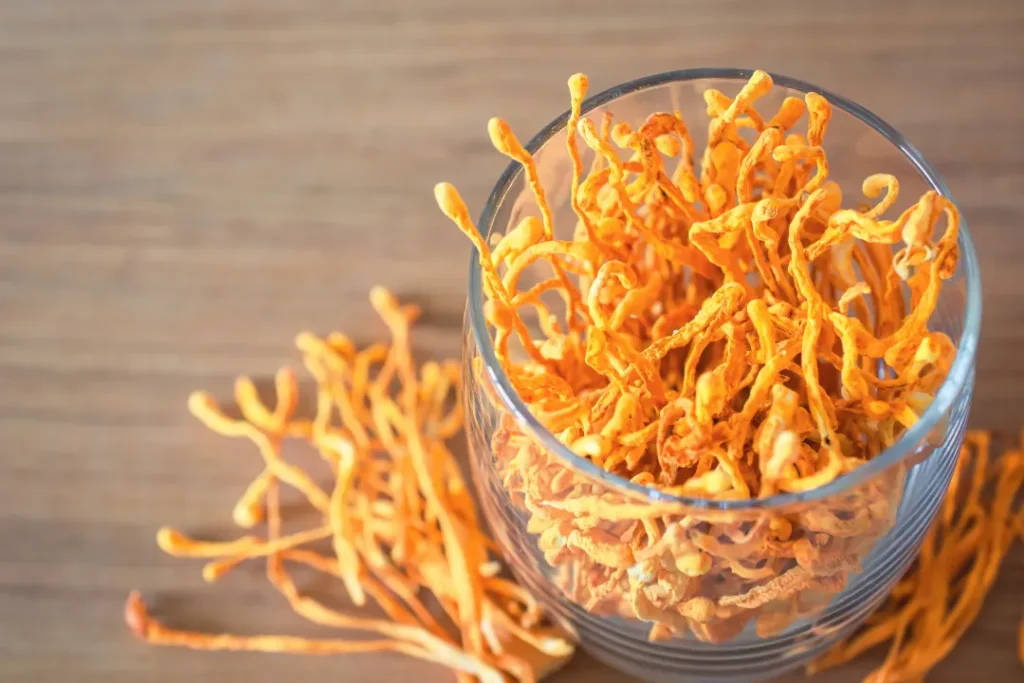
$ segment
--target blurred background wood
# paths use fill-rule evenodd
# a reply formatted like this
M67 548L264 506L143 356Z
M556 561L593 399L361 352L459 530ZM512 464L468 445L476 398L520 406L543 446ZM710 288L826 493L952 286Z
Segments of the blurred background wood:
M381 334L364 296L378 282L423 303L429 313L417 339L424 355L458 354L468 246L433 205L431 186L442 178L457 184L476 213L505 161L488 147L485 120L500 113L525 137L566 107L565 77L578 70L590 74L594 91L640 75L691 66L756 66L818 82L863 104L900 128L944 174L971 225L981 256L985 281L984 342L978 362L973 425L1009 429L1022 423L1024 242L1015 238L1023 222L1024 3L1015 0L814 2L664 1L653 2L416 0L35 0L0 3L0 387L0 680L62 682L343 680L358 683L415 675L422 682L450 680L443 671L391 656L326 659L196 653L142 648L122 628L121 605L129 588L142 587L171 624L256 631L305 628L266 587L256 566L207 589L196 564L163 557L153 545L154 530L163 522L210 534L229 534L229 505L259 466L246 447L209 435L186 416L183 398L195 387L226 395L236 373L264 376L291 358L291 337L302 328L350 330L363 342ZM1017 547L979 621L930 681L961 681L984 669L989 680L1021 680L1014 643L1024 601L1024 553ZM627 680L581 656L556 681ZM876 659L869 657L820 681L856 681Z

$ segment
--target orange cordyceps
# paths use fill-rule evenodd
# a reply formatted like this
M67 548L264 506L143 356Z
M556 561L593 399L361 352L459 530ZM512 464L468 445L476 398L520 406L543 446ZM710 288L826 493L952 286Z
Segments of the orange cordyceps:
M284 635L245 636L172 630L151 619L138 593L130 595L125 617L133 632L150 643L204 649L329 654L391 651L446 665L463 679L503 683L508 675L519 681L534 681L566 660L575 649L563 633L545 624L538 604L524 589L500 575L500 565L492 558L493 544L480 525L470 491L444 442L462 430L459 367L457 362L414 364L410 348L410 327L420 310L400 304L383 287L371 291L371 302L391 331L392 345L376 344L359 351L346 336L336 333L324 339L305 332L296 339L305 366L316 381L316 414L311 420L295 416L299 393L296 375L287 367L276 374L277 403L273 408L263 405L251 380L240 377L234 389L240 420L225 415L207 393L192 394L189 410L214 432L251 440L262 455L265 467L236 504L233 516L240 527L251 528L265 520L266 537L247 535L231 542L198 542L173 529L161 529L157 538L160 548L173 556L207 558L203 578L214 582L243 561L266 557L268 579L298 614L322 626L377 635L381 640L311 639ZM372 598L387 618L366 618L335 610L300 592L287 570L290 565L303 565L337 578L357 606ZM284 459L281 446L287 438L306 442L315 448L335 477L329 492L322 489L308 472ZM297 490L322 521L305 531L282 534L281 484ZM440 604L442 614L433 614L424 603L425 590ZM314 543L330 539L331 553L318 552Z
M569 79L571 109L566 131L576 225L569 239L559 239L535 162L504 122L493 118L488 128L495 148L521 164L540 216L529 215L487 243L454 188L441 183L435 193L441 209L478 248L496 357L525 404L568 449L623 479L678 496L719 500L750 499L817 489L879 455L915 423L948 373L956 350L950 338L927 327L941 283L955 272L959 216L951 200L929 191L892 221L881 217L898 199L898 180L889 174L871 175L860 189L877 204L857 210L842 209L843 190L831 180L824 142L832 108L820 94L785 98L776 114L763 117L754 106L773 86L770 76L758 70L734 98L707 90L708 142L696 171L689 129L678 113L654 112L636 130L605 115L600 126L579 114L588 79L578 74ZM690 632L703 640L727 641L753 619L764 636L821 607L840 590L867 550L891 528L899 493L898 481L875 482L792 515L731 516L621 500L534 443L506 412L492 443L498 473L513 501L518 501L549 563L569 569L563 590L590 611L650 621L652 638ZM578 139L595 155L585 178ZM791 130L807 114L806 134Z
M507 411L501 415L487 450L500 480L566 597L592 613L645 621L657 642L686 634L713 643L729 641L751 625L758 636L769 638L828 604L895 520L906 472L903 462L875 478L805 505L749 511L682 505L674 496L718 502L756 500L820 489L878 456L919 420L948 374L957 350L951 338L928 328L940 288L957 270L959 215L952 201L930 190L893 218L884 218L900 197L897 177L881 172L863 179L859 208L842 208L844 191L832 180L824 144L832 109L823 96L787 97L770 117L755 108L774 83L758 70L734 98L707 90L707 144L698 159L690 130L678 112L654 112L636 129L606 113L597 121L580 115L589 80L572 75L565 145L572 164L569 201L575 225L558 226L534 159L500 118L487 125L493 147L519 164L538 209L489 242L477 229L456 189L444 182L435 187L436 202L478 250L495 356L525 405L567 448L605 472L660 493L651 500L598 486L573 464L542 447ZM414 364L409 333L420 311L376 287L370 301L391 332L391 342L358 349L346 335L301 333L295 342L316 385L315 414L298 416L299 379L286 367L275 376L276 404L267 406L248 377L235 382L238 419L221 410L209 393L190 396L190 412L216 433L252 441L264 466L233 507L232 519L249 533L226 543L195 540L170 527L159 530L156 542L168 555L207 559L202 576L212 583L246 560L264 559L269 581L297 613L320 626L373 636L371 640L201 633L167 628L151 617L139 593L130 594L124 614L131 631L149 643L204 649L320 654L395 652L451 667L460 682L536 681L567 661L574 649L569 635L549 623L533 595L502 575L496 545L482 528L469 488L445 442L463 430L460 365L454 362ZM867 681L918 681L948 653L975 618L1012 540L1024 533L1018 494L1024 484L1022 445L994 460L988 433L968 432L944 505L913 567L867 624L809 667L813 671L840 664L879 644L890 643L887 660ZM300 565L334 577L356 607L374 602L385 617L369 618L334 609L301 592L288 571ZM283 533L282 485L298 492L318 521L305 530ZM332 474L328 487L283 455L287 441L308 443Z

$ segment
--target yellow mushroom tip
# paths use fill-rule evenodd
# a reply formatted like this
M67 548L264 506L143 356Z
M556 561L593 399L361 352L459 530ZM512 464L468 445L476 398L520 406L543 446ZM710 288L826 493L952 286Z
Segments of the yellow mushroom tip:
M556 657L567 656L572 653L574 649L573 645L566 640L556 636L544 636L539 640L538 644L545 655Z
M611 130L612 137L620 144L626 141L625 138L631 135L632 131L630 126L626 121L621 121L614 124Z
M589 84L589 80L585 74L581 73L574 73L568 80L568 85L571 95L576 98L582 98L588 89Z
M883 190L891 186L898 187L895 177L889 174L881 173L873 174L865 178L862 183L862 193L869 198L875 198L879 196Z
M223 576L226 570L226 568L222 565L210 562L202 567L202 578L207 583L213 583Z
M326 434L323 438L324 447L325 446L333 451L340 457L350 462L356 454L355 446L352 440L347 437L336 434Z
M126 624L131 632L138 638L145 639L149 628L149 615L144 601L138 591L134 590L130 592L126 601L125 606L124 616Z
M499 117L491 117L488 122L488 132L494 141L495 138L503 137L511 132L509 124Z
M337 352L346 357L351 357L356 353L356 349L355 345L350 338L343 334L337 332L333 332L328 335L328 344ZM286 376L279 376L279 379L293 385L297 382L297 378L294 372L291 368L284 368L290 373Z
M189 411L193 414L198 414L206 411L216 406L216 402L214 398L210 393L203 391L193 391L188 398L188 405Z
M275 382L279 385L284 385L293 386L297 384L298 379L294 369L288 366L284 366L275 371ZM332 336L329 340L332 346L337 349L338 347L343 346Z
M244 375L236 377L234 384L236 391L249 393L247 392L255 391L255 384L252 379Z
M597 128L594 122L588 118L581 118L577 123L577 131L588 140L596 140L598 137L597 132Z
M309 331L302 331L295 336L295 345L298 350L305 352L312 352L319 348L320 338L315 334Z
M253 503L251 504L240 504L235 507L232 513L233 520L238 527L250 529L263 520L263 511L260 505Z
M488 132L491 142L495 149L504 154L511 156L526 154L506 121L497 117L492 117L488 123Z
M159 529L156 536L156 541L159 548L166 552L171 552L185 541L184 535L180 532L170 527L165 526Z
M439 207L445 215L454 220L466 211L465 205L456 188L448 182L442 182L435 185L434 192L435 199Z
M370 290L369 297L370 301L375 307L396 305L397 301L392 293L386 287L379 285L375 285Z

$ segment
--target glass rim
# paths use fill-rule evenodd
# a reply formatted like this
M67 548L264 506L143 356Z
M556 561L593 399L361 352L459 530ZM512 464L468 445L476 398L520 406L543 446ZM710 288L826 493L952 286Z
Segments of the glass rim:
M497 359L484 314L482 278L478 251L471 249L468 293L468 315L475 342L495 391L520 425L543 446L575 470L618 491L659 504L669 503L696 509L730 511L755 511L817 501L847 491L908 458L951 407L963 386L971 381L981 324L981 281L977 256L966 222L961 215L958 242L966 286L963 330L951 368L932 402L914 426L906 430L894 444L872 459L822 486L803 492L782 493L762 498L719 500L676 495L634 482L605 470L590 460L573 452L537 419L519 396ZM801 93L815 92L825 97L831 105L858 119L886 139L908 159L931 189L954 201L948 188L937 172L895 128L865 108L843 97L798 79L771 73L774 84ZM614 86L588 98L582 103L581 116L624 96L672 83L711 79L747 81L755 70L738 68L695 68L658 73ZM490 194L477 223L478 229L489 232L497 209L522 171L521 165L514 161L506 167ZM538 132L524 147L533 155L557 133L565 129L570 113L567 109Z

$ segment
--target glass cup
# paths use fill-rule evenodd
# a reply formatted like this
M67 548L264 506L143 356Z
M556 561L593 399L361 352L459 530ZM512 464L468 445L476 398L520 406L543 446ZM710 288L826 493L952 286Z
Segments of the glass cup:
M852 630L878 606L911 563L943 499L959 454L971 398L981 305L979 266L967 227L961 224L959 243L961 256L955 276L944 282L929 328L949 335L958 350L947 377L919 421L890 448L858 468L817 489L750 500L713 500L672 496L613 475L560 443L517 394L495 356L493 332L486 323L479 256L472 254L464 335L464 376L468 439L475 482L486 518L517 579L546 604L551 615L577 636L586 652L625 673L654 681L746 681L770 678L809 661ZM938 174L896 130L857 104L794 79L773 75L775 88L758 103L767 111L776 109L785 97L816 91L832 103L833 115L825 141L832 178L844 188L859 188L862 179L875 172L893 173L900 182L900 211L929 189L950 196ZM583 114L599 126L604 111L636 128L653 112L678 110L689 125L697 151L706 143L704 90L712 87L733 96L752 73L741 69L699 69L664 73L617 86L584 101ZM557 237L568 238L577 221L568 202L572 164L565 145L566 112L539 132L526 147L534 155L554 216ZM477 225L491 243L538 209L519 165L513 164L502 174ZM636 524L652 525L662 540L646 550L631 548L625 540ZM542 479L523 477L525 471L545 471ZM594 500L601 500L602 515L595 515ZM589 150L580 143L586 169ZM805 539L795 543L776 543L780 539ZM565 498L568 490L587 495Z

